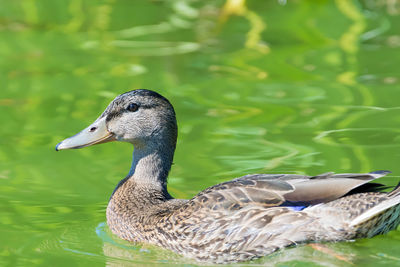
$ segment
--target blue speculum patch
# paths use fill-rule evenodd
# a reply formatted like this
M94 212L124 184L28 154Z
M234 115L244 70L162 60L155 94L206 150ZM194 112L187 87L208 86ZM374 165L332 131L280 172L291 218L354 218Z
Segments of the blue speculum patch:
M302 202L298 202L286 201L279 206L282 206L290 208L295 211L300 211L310 206L312 206L308 203Z
M289 208L293 209L295 211L300 211L306 208L308 206L286 206Z

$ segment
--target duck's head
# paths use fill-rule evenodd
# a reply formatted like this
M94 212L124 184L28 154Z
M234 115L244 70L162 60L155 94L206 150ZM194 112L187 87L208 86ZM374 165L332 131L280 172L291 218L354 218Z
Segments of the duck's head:
M60 142L56 147L56 150L74 149L107 142L112 141L123 141L132 143L137 148L164 143L175 148L177 133L177 127L174 109L168 100L159 94L153 91L144 89L139 89L124 93L116 97L96 121L77 134Z

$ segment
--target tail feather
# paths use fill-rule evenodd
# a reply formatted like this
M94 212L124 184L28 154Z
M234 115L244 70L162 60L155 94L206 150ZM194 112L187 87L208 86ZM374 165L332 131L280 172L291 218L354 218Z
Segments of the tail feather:
M366 236L370 237L378 234L382 234L387 232L397 227L400 223L400 186L398 185L394 190L387 195L387 199L378 204L365 212L354 218L350 223L350 227L356 228L359 235L364 237Z

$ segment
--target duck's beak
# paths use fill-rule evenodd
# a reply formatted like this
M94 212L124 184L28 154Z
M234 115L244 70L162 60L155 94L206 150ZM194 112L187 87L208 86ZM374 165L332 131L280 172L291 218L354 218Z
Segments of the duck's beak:
M97 144L103 143L116 140L115 136L107 130L106 121L106 117L98 119L92 124L77 134L60 142L56 147L56 151L70 149L75 149Z

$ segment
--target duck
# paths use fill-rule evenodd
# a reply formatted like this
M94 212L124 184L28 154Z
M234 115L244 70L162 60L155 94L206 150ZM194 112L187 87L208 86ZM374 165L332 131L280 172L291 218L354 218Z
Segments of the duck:
M333 242L372 237L396 229L400 222L400 185L389 192L382 192L382 185L371 181L387 175L390 171L377 171L366 173L350 173L336 174L331 172L313 176L294 174L250 174L212 186L202 191L190 199L177 199L171 196L167 189L167 179L173 160L178 134L178 130L174 108L167 98L154 91L145 89L136 89L117 96L94 122L77 134L57 144L56 150L76 149L113 141L129 142L134 146L132 163L129 173L116 186L110 197L106 211L107 223L112 233L120 238L131 242L156 245L200 262L223 264L247 261L268 255L281 249L304 243Z

